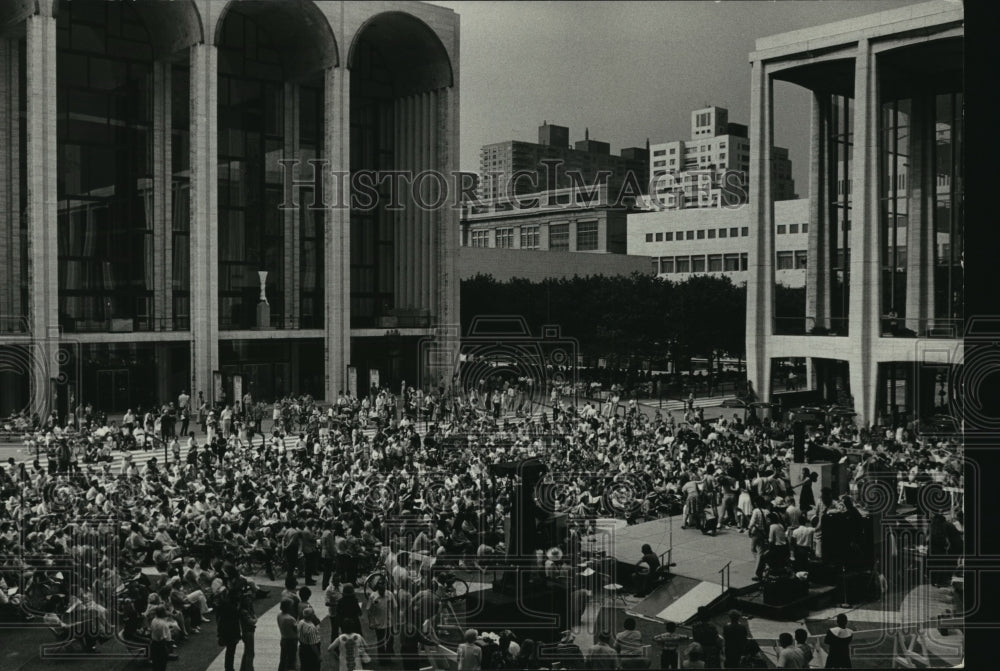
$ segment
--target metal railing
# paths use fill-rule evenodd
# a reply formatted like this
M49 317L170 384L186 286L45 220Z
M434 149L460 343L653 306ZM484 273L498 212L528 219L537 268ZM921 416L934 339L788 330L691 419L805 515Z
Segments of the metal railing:
M720 575L720 581L722 585L722 594L725 594L731 585L730 576L730 566L732 561L725 564L718 572Z

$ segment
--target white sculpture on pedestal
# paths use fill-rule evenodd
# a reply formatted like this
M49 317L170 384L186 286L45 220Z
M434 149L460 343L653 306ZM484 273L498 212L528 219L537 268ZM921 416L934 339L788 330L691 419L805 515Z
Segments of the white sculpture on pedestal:
M263 303L268 303L266 295L266 279L269 271L258 271L260 282L260 296L259 301Z

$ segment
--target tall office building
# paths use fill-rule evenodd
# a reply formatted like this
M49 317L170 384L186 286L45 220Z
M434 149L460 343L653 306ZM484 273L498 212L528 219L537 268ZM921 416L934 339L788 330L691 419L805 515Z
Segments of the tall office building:
M808 385L825 401L852 404L862 422L878 421L894 425L955 408L955 371L964 358L963 185L964 135L963 106L964 11L961 3L935 1L757 40L752 54L750 200L751 228L755 243L750 253L747 332L748 375L762 397L767 398L774 387L772 377L783 357L804 358L808 360ZM774 109L782 103L772 93L775 80L803 86L812 95L806 288L791 296L775 281L775 182L771 170Z
M329 399L354 384L364 391L374 370L384 384L417 381L419 343L441 325L458 324L458 285L453 266L458 237L457 212L450 208L419 211L403 193L403 211L386 211L384 199L369 209L348 208L332 171L399 169L453 171L458 167L458 18L450 9L414 2L363 3L266 0L110 1L98 0L11 0L0 4L0 351L0 413L88 402L109 412L175 398L182 389L211 401L248 391L263 401L295 391ZM331 170L314 172L306 160L323 159ZM290 175L280 159L300 161Z
M636 147L622 149L620 155L612 155L609 143L590 139L589 130L585 130L585 138L570 146L569 128L546 122L538 128L538 142L507 141L485 145L480 150L479 198L483 201L506 199L510 196L560 190L573 186L571 174L576 173L586 186L594 185L600 171L609 172L606 182L610 200L614 203L624 187L645 195L648 188L648 150ZM632 187L625 187L627 179Z
M729 122L727 108L711 106L692 111L690 139L650 145L649 173L654 182L646 201L648 209L677 209L703 207L739 206L747 201L747 187L746 176L750 169L750 143L746 125ZM773 147L772 173L776 200L790 200L796 197L787 148Z

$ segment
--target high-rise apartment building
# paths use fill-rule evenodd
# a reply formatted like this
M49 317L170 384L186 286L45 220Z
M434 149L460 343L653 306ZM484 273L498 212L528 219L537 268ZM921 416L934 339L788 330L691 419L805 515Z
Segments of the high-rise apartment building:
M615 203L616 196L624 191L628 195L645 194L648 187L648 150L639 147L623 148L620 155L612 155L609 143L591 139L587 130L583 139L570 146L569 128L544 122L538 129L538 142L507 141L485 145L480 149L480 163L479 198L484 201L568 188L574 185L571 175L575 174L588 187L594 185L602 172L607 173L604 183L608 185L609 196ZM633 203L628 198L626 204Z
M649 173L653 181L646 202L648 209L680 209L694 207L712 207L739 206L747 201L747 186L746 177L750 168L750 143L746 125L729 122L727 108L711 106L692 111L690 139L650 145ZM790 200L796 197L787 148L774 147L772 167L774 194L776 200Z

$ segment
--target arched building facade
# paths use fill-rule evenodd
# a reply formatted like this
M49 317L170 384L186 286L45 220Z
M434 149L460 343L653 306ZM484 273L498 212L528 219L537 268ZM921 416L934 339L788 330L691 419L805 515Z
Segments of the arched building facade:
M248 390L259 401L298 391L330 400L353 386L363 394L377 370L380 384L435 384L449 375L423 367L421 353L444 326L458 323L458 279L453 268L458 241L457 207L417 208L412 191L401 189L397 208L380 197L367 207L351 207L351 176L363 170L457 171L459 18L451 10L416 2L359 3L304 0L139 0L122 4L91 0L13 0L0 7L0 389L0 414L85 403L110 411L168 401L183 391L217 401ZM425 193L441 183L425 179Z

